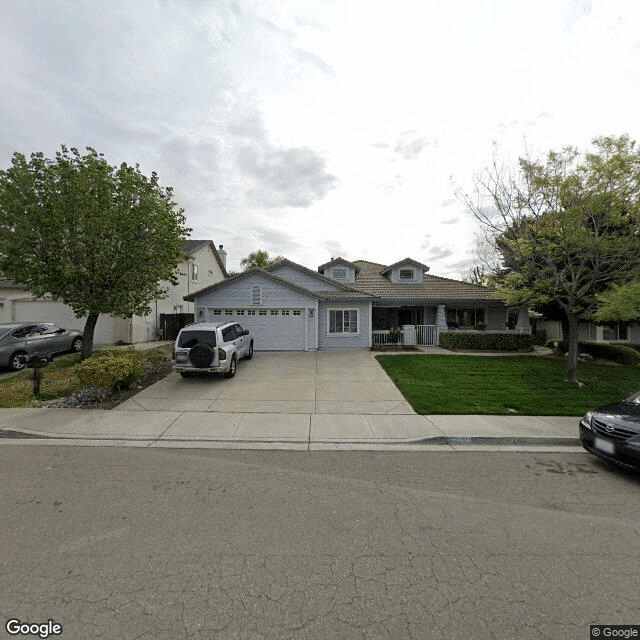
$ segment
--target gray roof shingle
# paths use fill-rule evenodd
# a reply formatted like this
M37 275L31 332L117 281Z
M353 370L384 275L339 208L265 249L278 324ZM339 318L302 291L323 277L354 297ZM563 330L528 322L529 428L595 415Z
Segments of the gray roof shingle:
M422 284L395 284L382 274L390 268L385 265L362 260L357 260L353 262L358 265L360 269L353 287L373 296L385 299L400 300L427 300L431 301L478 300L494 301L498 303L491 289L482 286L432 275L424 273Z

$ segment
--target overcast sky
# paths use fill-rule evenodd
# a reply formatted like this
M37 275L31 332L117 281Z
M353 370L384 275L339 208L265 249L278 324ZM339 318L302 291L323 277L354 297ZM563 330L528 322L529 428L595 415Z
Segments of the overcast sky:
M42 151L51 158L60 145L97 148L113 164L138 162L145 174L157 171L164 186L173 186L196 239L210 239L225 246L231 270L253 249L262 248L313 268L336 256L391 264L408 255L430 266L430 273L459 278L473 262L475 224L454 194L454 185L470 190L473 176L491 161L495 144L503 158L513 162L528 149L535 155L570 144L585 149L594 136L628 134L637 139L640 100L640 4L635 0L435 0L236 0L0 0L0 87L0 166L9 167L12 152Z

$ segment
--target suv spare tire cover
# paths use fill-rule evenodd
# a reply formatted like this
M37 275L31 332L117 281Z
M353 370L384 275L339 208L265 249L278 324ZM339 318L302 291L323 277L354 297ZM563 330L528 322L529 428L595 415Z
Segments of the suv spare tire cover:
M199 343L190 349L189 359L195 367L202 368L210 366L214 355L212 348L203 343Z

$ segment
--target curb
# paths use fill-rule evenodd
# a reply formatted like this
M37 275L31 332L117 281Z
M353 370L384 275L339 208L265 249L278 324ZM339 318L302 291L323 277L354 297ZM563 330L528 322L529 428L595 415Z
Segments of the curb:
M576 437L558 437L554 438L529 436L506 436L450 437L446 436L400 439L365 439L301 440L271 439L205 438L207 437L191 438L187 437L181 438L175 437L163 439L152 437L142 437L119 435L55 434L12 428L0 429L0 439L34 439L73 440L118 441L144 442L207 443L271 444L283 445L287 444L298 445L302 444L335 445L346 444L351 445L360 444L383 445L466 445L515 446L581 446L580 438Z

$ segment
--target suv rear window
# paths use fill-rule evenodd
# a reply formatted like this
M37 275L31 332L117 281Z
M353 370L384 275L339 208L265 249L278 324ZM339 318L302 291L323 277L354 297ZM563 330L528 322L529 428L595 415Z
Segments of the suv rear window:
M178 347L185 348L191 348L198 343L203 343L208 345L213 348L216 347L216 331L194 330L181 331L178 343Z

